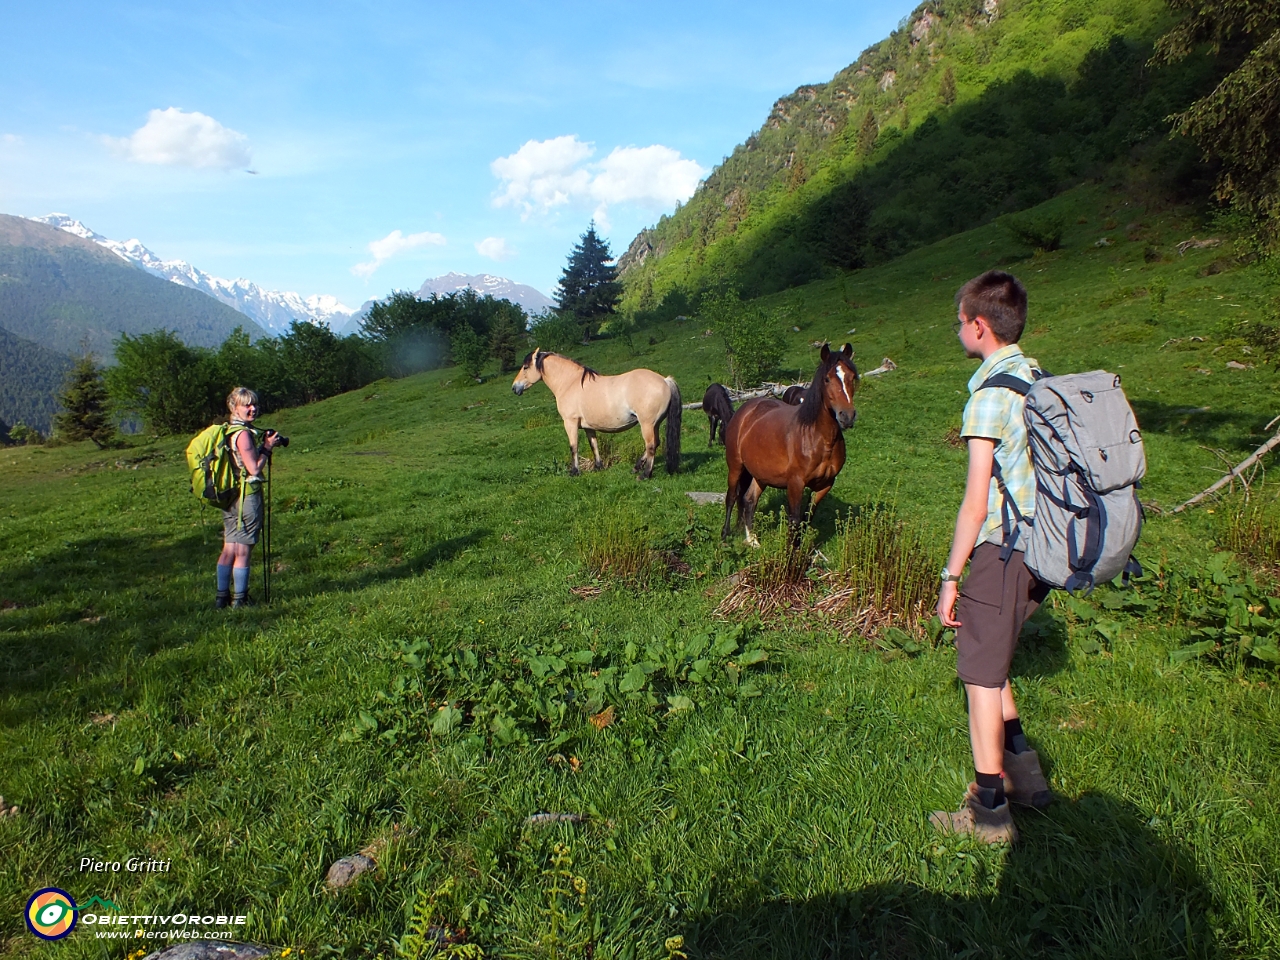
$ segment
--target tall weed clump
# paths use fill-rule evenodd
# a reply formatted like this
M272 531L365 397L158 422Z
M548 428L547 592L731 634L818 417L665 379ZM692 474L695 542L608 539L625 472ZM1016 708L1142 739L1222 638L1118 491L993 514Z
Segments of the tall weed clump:
M1256 498L1246 501L1242 498L1227 510L1225 525L1221 538L1224 546L1238 555L1258 565L1275 568L1280 566L1280 501L1274 498L1268 499Z
M670 569L662 552L654 548L648 524L629 511L611 511L597 516L580 534L578 540L581 561L592 579L618 582L642 588L664 580Z
M815 585L810 573L814 558L817 531L807 523L795 531L791 527L784 511L780 512L776 528L764 531L756 559L732 577L730 590L718 607L717 614L722 616L750 612L766 619L792 609L806 605Z
M839 521L834 546L832 581L836 589L820 602L817 608L837 618L847 632L871 634L895 627L920 634L931 615L937 596L937 576L946 561L946 544L921 523L900 517L895 504L879 504L861 510Z

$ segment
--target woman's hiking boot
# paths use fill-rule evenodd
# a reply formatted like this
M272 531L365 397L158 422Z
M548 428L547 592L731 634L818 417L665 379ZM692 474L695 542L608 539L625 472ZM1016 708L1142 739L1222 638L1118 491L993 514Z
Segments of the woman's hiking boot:
M960 809L956 812L936 811L930 814L929 820L934 829L943 834L970 835L984 843L1016 843L1018 834L1012 818L1008 800L993 809L983 804L977 783L971 783Z
M215 605L215 609L223 609L227 607L231 604L231 594L229 590L220 590L216 592Z
M1042 771L1036 751L1028 749L1020 753L1014 753L1005 749L1003 756L1005 790L1008 800L1018 805L1044 809L1052 803L1053 797Z
M233 595L231 602L232 608L238 608L255 606L257 604L247 592L246 593Z

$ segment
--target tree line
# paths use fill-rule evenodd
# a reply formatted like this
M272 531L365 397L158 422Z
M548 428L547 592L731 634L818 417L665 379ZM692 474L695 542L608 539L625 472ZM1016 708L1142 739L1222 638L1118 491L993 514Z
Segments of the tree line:
M115 364L103 369L86 350L64 381L57 398L62 410L54 419L55 435L68 441L91 440L100 447L115 444L120 423L139 424L149 434L189 433L226 416L225 398L232 386L243 385L257 391L264 411L301 405L359 388L384 377L400 377L453 364L473 381L495 360L502 373L513 369L528 345L531 320L520 305L467 289L422 299L409 292L396 292L372 305L357 334L339 336L325 326L295 321L283 336L253 340L239 327L217 349L190 345L169 329L115 338ZM556 310L539 320L535 330L542 345L565 348L580 336L585 343L614 312L621 292L609 249L592 224L571 253L560 283ZM0 442L40 442L38 432L0 429Z

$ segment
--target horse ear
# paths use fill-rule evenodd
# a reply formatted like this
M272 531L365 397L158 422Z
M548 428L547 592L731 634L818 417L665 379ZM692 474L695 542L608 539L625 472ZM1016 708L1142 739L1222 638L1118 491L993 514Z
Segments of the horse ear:
M824 362L828 361L831 356L828 343L824 343L821 349L820 359Z
M852 358L853 354L853 349L851 343L844 343L842 351L841 351L846 358Z

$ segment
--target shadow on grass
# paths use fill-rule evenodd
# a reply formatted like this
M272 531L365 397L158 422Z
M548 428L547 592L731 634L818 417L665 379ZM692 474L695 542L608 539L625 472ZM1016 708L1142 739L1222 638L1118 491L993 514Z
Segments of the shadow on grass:
M954 893L941 893L910 882L888 882L853 891L832 893L803 900L762 899L692 919L683 932L690 958L816 958L1002 956L1155 957L1186 956L1213 958L1224 954L1215 942L1214 905L1188 853L1155 837L1136 808L1123 801L1101 794L1087 794L1073 802L1060 800L1045 814L1017 813L1021 842L1007 854L994 895L968 892L981 883L964 877L975 861L956 856L964 847L955 840L939 841L927 866L933 886L952 887Z
M468 548L479 543L492 534L492 529L478 528L465 534L438 542L420 554L397 564L351 571L347 576L331 578L328 582L335 588L343 590L357 590L380 584L421 575L442 564L450 562Z
M1174 437L1190 439L1207 444L1226 445L1235 450L1250 451L1262 443L1266 433L1265 427L1271 415L1235 410L1222 410L1170 405L1149 400L1133 400L1132 404L1139 426L1146 433L1162 433ZM1231 435L1224 438L1224 428L1228 429Z
M172 540L145 537L107 536L65 541L57 548L34 557L31 562L6 579L3 598L19 605L0 616L0 693L31 692L66 680L114 670L122 657L145 657L157 651L186 644L208 625L194 615L191 598L168 582L208 555L210 548L201 535ZM212 572L208 606L212 607Z

